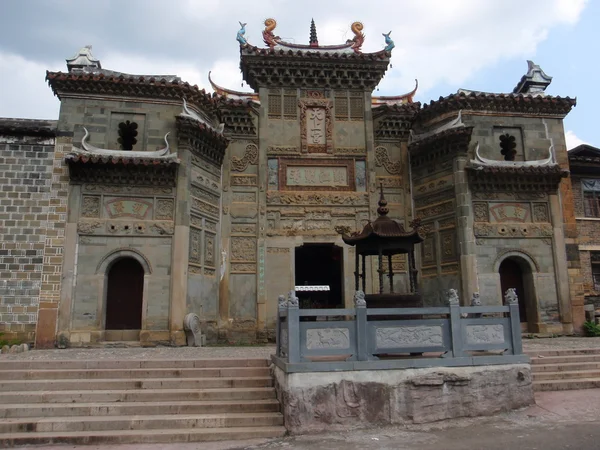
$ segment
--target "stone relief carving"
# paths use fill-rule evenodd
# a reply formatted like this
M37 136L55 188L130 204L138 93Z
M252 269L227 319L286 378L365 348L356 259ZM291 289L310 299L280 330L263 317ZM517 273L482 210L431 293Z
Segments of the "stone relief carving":
M256 262L256 239L252 237L231 237L231 261Z
M447 275L447 274L451 274L458 273L459 271L459 265L457 264L443 264L441 267L441 273Z
M475 237L487 237L491 238L502 237L527 237L536 238L543 237L545 238L554 236L551 224L506 224L494 225L487 223L476 223L473 228Z
M234 234L256 234L256 225L254 224L232 224L231 227L231 233Z
M215 268L211 268L205 267L203 273L208 276L214 277L216 273L216 269Z
M408 265L407 267L406 255L401 254L397 254L392 257L392 269L394 273L406 273Z
M201 263L201 256L202 236L200 231L194 229L190 229L190 235L189 258L189 262L199 264Z
M432 193L415 198L414 201L415 208L419 209L424 207L442 202L447 201L455 197L454 189L449 189L439 190Z
M149 231L153 234L162 235L170 235L174 234L174 226L172 222L151 222L148 227Z
M343 349L350 348L349 329L345 328L325 328L321 329L306 329L306 346L308 350L319 349Z
M473 203L474 219L475 222L488 222L489 220L487 203L475 202L477 203Z
M465 327L467 344L499 344L504 343L504 328L502 324L494 324L492 325L469 325Z
M204 262L206 265L213 266L215 265L215 235L206 232L205 237L205 247Z
M440 231L442 229L451 228L456 226L456 221L454 217L449 218L445 219L439 221L439 227Z
M257 175L233 175L233 173L230 177L230 182L231 186L257 186Z
M438 347L443 345L442 326L403 326L401 327L395 327L383 328L377 327L376 332L376 345L378 349L385 348L425 347L430 346Z
M450 201L443 203L429 207L423 208L417 211L416 215L422 219L428 218L429 217L433 217L454 212L455 208L454 207L454 201Z
M81 217L90 217L92 218L100 216L100 196L90 196L84 195L82 199L82 208Z
M219 217L219 209L218 207L193 197L191 197L191 209L206 214Z
M188 272L191 274L202 274L202 267L200 266L190 264L189 266L188 264Z
M368 194L364 193L346 192L326 193L304 192L290 192L272 191L267 193L267 203L275 205L361 205L361 206L368 205Z
M456 256L456 249L454 231L446 232L440 234L442 260L445 261L453 260Z
M452 306L455 305L459 305L459 298L458 293L456 289L450 288L446 293L446 297L448 305Z
M362 147L336 147L334 151L335 156L336 155L345 156L364 156L366 153L366 148Z
M437 268L437 266L433 266L434 267L422 268L421 272L422 276L423 277L434 277L438 275Z
M197 170L192 170L191 175L192 183L196 183L198 186L202 186L212 191L219 193L221 188L220 184L216 181L206 176L201 174Z
M205 223L204 225L207 230L211 231L216 232L217 226L217 224L216 223L205 219Z
M190 225L193 226L200 228L204 227L203 226L203 220L201 217L193 215L190 215Z
M103 228L105 222L94 220L89 221L79 220L77 229L79 234L95 234L96 230Z
M278 159L269 159L267 163L268 173L268 190L275 190L279 189L279 173L278 169L279 167L279 163Z
M419 185L415 187L415 196L423 195L438 190L447 188L452 185L453 181L453 175L448 175L436 180Z
M249 164L258 164L258 149L257 145L253 144L247 144L243 157L239 158L235 156L232 156L231 161L231 170L239 172L245 171Z
M240 263L232 262L231 265L231 273L256 273L256 264L254 263Z
M220 196L214 193L203 188L197 186L192 183L189 187L189 191L191 195L195 197L203 200L209 203L214 205L218 205L220 201Z
M533 207L533 218L534 222L549 222L548 208L546 204L542 203L538 203L540 204L534 204Z
M156 205L155 219L160 220L172 220L174 215L174 201L171 199L158 199Z
M294 146L269 146L267 149L267 153L270 155L295 155L300 154L300 150L298 147Z
M377 167L384 167L387 172L393 175L399 175L401 172L401 164L399 161L395 162L392 162L389 157L387 147L380 146L375 148L375 159Z
M233 202L242 203L256 203L257 200L255 192L233 192L231 197L231 201Z
M525 193L513 192L501 192L483 191L473 192L473 198L481 200L531 200L546 199L548 194L541 192L529 192Z
M273 247L267 247L267 253L272 254L289 254L290 250L289 248Z
M110 194L123 194L146 195L173 195L173 189L169 187L151 187L129 186L94 185L83 185L83 191L86 192Z
M130 198L126 197L108 197L110 198L105 198L104 205L105 210L109 218L131 218L144 219L151 216L151 212L153 207L152 201L147 199Z
M220 166L216 166L206 161L197 155L192 152L191 157L192 166L193 165L219 177L220 175Z
M376 177L376 185L378 186L383 185L384 188L401 188L402 186L402 178L399 176L380 176Z

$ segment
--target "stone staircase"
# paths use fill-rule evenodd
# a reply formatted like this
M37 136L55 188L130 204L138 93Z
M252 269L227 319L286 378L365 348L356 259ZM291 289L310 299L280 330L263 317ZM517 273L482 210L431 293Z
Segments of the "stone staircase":
M562 349L560 350L544 350L536 351L530 350L526 352L531 358L531 365L533 377L534 391L549 391L583 389L600 388L600 349Z
M0 360L0 448L4 448L30 444L101 444L170 443L279 437L286 434L267 359L199 359L195 360L174 360L22 361Z

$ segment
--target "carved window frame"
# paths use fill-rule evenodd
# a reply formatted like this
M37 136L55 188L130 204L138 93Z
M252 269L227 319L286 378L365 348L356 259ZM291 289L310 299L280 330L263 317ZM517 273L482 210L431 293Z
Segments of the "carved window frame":
M600 218L600 179L582 179L581 181L583 208L585 217Z
M331 99L305 98L301 98L298 103L300 110L301 149L301 153L325 153L332 154L334 150L333 135L333 119L332 115L333 103ZM322 108L325 112L325 133L326 141L325 145L308 145L307 126L307 112L309 108Z

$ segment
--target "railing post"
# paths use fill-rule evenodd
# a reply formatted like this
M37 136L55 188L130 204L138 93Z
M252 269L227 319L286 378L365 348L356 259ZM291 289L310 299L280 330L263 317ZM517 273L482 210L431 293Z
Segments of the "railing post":
M289 291L287 304L288 310L287 323L288 355L288 363L300 363L300 333L299 310L299 299L295 295L295 291Z
M281 322L282 311L285 311L287 304L286 300L284 295L279 295L278 300L278 310L276 328L276 357L282 357L281 350L281 344L282 346L281 337L281 332L282 320Z
M367 351L367 342L368 338L367 333L367 313L365 295L363 291L357 290L354 296L354 300L356 312L355 320L356 322L356 341L357 361L366 361L370 359Z
M464 355L462 337L462 332L460 312L460 304L458 295L456 289L449 289L446 294L447 296L447 300L450 311L449 318L450 316L450 328L452 348L452 353L453 357L459 357Z
M514 355L518 355L522 354L522 344L521 329L519 313L518 297L514 288L508 288L504 296L505 304L509 306L509 313L511 330L512 344L512 351Z

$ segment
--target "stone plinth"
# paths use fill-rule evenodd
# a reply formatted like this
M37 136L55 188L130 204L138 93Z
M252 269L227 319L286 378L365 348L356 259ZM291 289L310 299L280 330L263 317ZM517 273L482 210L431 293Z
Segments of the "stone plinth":
M524 407L534 403L531 373L529 364L512 364L512 365L392 370L374 370L335 372L286 373L274 366L277 393L282 405L286 429L294 434L377 425L425 423L454 418L484 416Z

